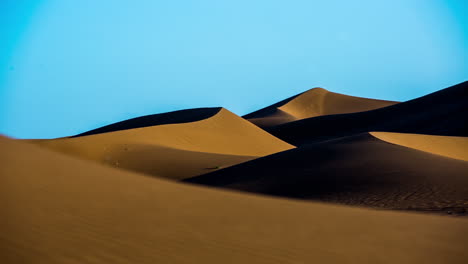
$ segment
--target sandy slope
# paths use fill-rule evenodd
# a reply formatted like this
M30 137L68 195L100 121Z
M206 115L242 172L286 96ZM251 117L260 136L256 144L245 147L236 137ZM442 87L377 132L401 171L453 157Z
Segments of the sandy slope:
M32 142L51 149L83 158L118 167L169 178L180 179L202 174L210 171L240 163L258 157L267 155L292 148L292 146L278 139L247 121L225 109L219 108L213 114L213 109L207 109L211 116L201 120L193 122L152 126L147 126L130 129L129 122L124 121L125 129L116 129L106 133L94 133L90 135L71 138L63 138L48 140L33 140ZM184 115L188 113L181 111L177 113ZM150 124L155 124L153 117Z
M314 117L291 122L268 128L268 131L274 135L294 145L298 145L371 131L394 132L438 135L455 136L468 136L468 91L468 82L465 82L416 99L382 108L364 112L323 116Z
M379 132L371 132L370 134L382 140L395 144L416 149L423 151L456 159L468 161L468 137L459 137L439 136L429 135L413 134L401 133Z
M0 219L0 257L3 263L257 263L464 263L468 260L467 243L468 223L467 219L368 210L253 196L185 185L115 169L40 148L36 145L0 138L0 188L2 215Z
M378 139L367 133L314 144L304 145L298 148L254 160L215 172L188 179L187 181L195 183L274 195L343 203L353 205L377 207L391 209L400 209L462 214L468 213L468 162L441 156L389 143ZM444 146L439 146L441 150L449 150Z
M336 93L328 91L322 88L314 88L305 92L282 101L244 116L247 119L257 125L264 128L306 118L314 117L318 116L366 111L391 105L396 104L397 102L372 99L350 96Z

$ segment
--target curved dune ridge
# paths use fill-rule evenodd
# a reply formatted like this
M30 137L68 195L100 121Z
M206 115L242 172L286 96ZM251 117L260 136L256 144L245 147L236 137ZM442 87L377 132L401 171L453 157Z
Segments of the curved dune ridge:
M63 138L47 140L35 140L31 142L50 149L117 167L175 179L180 179L198 175L260 157L293 148L293 146L278 139L247 121L223 108L217 108L215 114L203 120L188 123L157 125L120 130L104 133L97 133L90 135L71 138ZM171 118L180 120L185 117ZM213 113L213 109L209 109L208 113ZM177 114L188 114L182 111Z
M370 132L370 134L377 138L387 142L419 150L460 160L468 161L468 137L458 137L440 136L416 134L381 132Z
M304 146L250 161L221 170L188 179L187 182L266 194L339 203L351 205L377 207L391 209L448 213L465 215L468 211L468 162L440 156L393 144L380 140L367 133ZM444 149L441 141L438 149Z
M309 118L282 124L268 128L267 131L291 144L297 145L326 140L372 131L408 133L453 136L468 136L468 88L468 82L464 82L453 86L416 99L382 108L363 112L331 115Z
M466 249L468 228L466 219L371 210L271 198L191 186L146 176L101 165L47 150L32 144L0 137L0 185L2 216L0 220L0 257L4 263L226 263L340 263L466 263L468 256Z
M244 116L247 119L257 125L264 128L306 118L328 115L366 111L391 105L399 103L398 102L372 99L350 96L336 93L328 91L322 88L314 88L305 92L282 101Z
M217 114L222 108L197 108L193 109L181 110L158 114L150 115L134 118L111 124L76 135L71 137L77 137L111 132L130 129L152 126L168 124L183 123L193 122L198 121L209 118Z

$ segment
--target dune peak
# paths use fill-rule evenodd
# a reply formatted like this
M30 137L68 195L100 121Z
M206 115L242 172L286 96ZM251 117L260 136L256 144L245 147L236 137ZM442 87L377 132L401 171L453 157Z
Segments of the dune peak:
M46 140L30 140L30 142L53 150L111 166L174 179L181 179L205 173L211 170L225 168L245 161L290 149L295 147L270 134L225 108L203 108L184 111L178 111L132 119L107 126L108 132L101 131L84 136Z
M384 107L391 105L398 103L397 102L365 98L352 96L331 92L321 87L315 87L304 92L286 99L277 103L248 114L243 117L262 128L266 128L290 122L313 117L338 114L359 112L371 110Z

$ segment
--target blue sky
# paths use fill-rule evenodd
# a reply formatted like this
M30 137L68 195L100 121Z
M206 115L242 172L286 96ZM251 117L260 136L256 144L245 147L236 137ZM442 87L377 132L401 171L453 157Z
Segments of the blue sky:
M147 0L132 1L114 0L1 0L0 6L0 134L21 138L48 138L72 135L104 125L133 117L187 108L221 106L241 115L317 86L333 91L357 96L404 101L468 80L468 0L363 0L359 1L335 0L322 1L302 0L279 1L269 0L208 1L204 0L169 1Z

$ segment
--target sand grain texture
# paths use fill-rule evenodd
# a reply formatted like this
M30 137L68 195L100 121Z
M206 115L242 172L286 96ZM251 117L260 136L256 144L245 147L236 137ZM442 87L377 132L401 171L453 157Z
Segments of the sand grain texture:
M458 214L463 215L468 213L468 162L385 142L367 133L303 146L298 148L257 159L211 173L187 179L188 182L280 196L340 203L352 205L391 209L408 210Z

